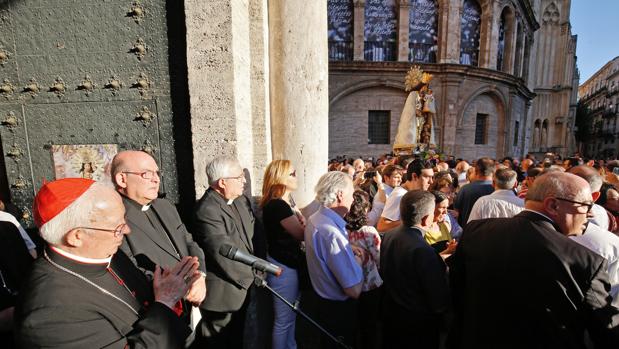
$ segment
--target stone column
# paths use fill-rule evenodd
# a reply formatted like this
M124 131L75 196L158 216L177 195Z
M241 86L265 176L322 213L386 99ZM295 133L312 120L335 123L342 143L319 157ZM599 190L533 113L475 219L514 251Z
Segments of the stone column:
M326 172L328 159L328 57L327 34L327 1L287 0L285 1L269 1L270 61L270 86L272 145L274 159L291 159L296 167L299 186L294 195L297 204L302 208L314 199L314 187L320 176Z
M188 79L191 118L192 144L194 160L196 194L199 198L208 186L205 170L206 164L216 156L224 154L236 156L243 167L248 169L250 174L249 183L253 189L252 194L257 194L256 188L260 188L264 166L270 160L268 106L268 92L265 78L268 74L268 57L266 53L266 0L185 0Z
M410 5L410 0L399 0L398 29L398 61L408 61L409 57L409 27Z
M447 63L458 64L460 56L460 13L462 10L462 1L458 0L439 0L439 19L438 58L438 63Z
M354 0L353 27L353 31L354 39L353 37L354 47L354 60L359 61L364 60L364 36L365 14L365 0Z
M482 7L482 14L480 28L479 60L478 65L479 67L491 69L496 69L496 44L498 41L498 24L495 26L494 13L496 4L485 3Z

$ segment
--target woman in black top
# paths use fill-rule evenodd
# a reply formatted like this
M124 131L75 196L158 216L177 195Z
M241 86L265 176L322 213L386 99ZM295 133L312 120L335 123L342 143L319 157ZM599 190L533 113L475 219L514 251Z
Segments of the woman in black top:
M269 261L281 267L283 271L279 277L269 275L267 280L271 287L290 302L294 304L299 294L299 281L297 269L303 266L305 262L305 256L301 248L301 241L303 241L305 221L300 212L296 209L291 194L298 186L295 170L289 160L274 160L266 168L263 182L262 197L260 204L263 211L263 220L267 235ZM274 322L272 336L272 348L296 348L295 333L295 325L296 313L280 300L274 297Z

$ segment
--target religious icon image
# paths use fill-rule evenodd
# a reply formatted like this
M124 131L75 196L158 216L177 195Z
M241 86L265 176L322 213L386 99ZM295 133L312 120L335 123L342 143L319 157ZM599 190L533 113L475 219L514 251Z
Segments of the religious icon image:
M432 79L432 75L422 71L419 66L413 66L407 74L405 81L405 90L410 92L406 100L400 119L394 145L394 150L396 153L403 150L412 151L422 151L436 147L435 136L435 131L433 125L433 120L436 115L436 108L433 93L429 86Z
M90 179L98 181L106 180L111 181L110 167L113 157L117 154L118 149L116 144L94 144L90 145L52 145L52 152L55 174L55 179L70 178L81 178Z

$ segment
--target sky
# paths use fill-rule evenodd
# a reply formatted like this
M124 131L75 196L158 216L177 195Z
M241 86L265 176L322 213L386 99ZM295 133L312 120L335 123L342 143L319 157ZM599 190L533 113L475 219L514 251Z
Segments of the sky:
M572 0L571 4L570 17L572 28L572 34L578 35L577 46L577 64L580 71L580 84L582 84L609 61L618 56L619 56L619 0Z

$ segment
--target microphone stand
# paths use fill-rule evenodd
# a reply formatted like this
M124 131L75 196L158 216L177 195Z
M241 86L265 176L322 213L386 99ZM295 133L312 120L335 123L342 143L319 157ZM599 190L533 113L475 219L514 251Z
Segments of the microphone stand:
M265 288L271 292L275 296L283 302L293 310L297 314L301 316L328 337L340 347L346 349L351 349L351 347L347 345L343 342L342 337L337 338L325 329L320 325L301 310L299 308L297 304L292 304L282 296L270 287L264 277L258 274L256 269L253 269L254 273L254 283L256 286Z

